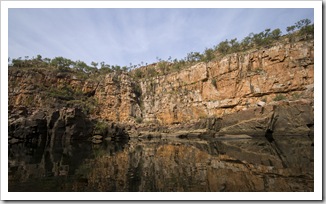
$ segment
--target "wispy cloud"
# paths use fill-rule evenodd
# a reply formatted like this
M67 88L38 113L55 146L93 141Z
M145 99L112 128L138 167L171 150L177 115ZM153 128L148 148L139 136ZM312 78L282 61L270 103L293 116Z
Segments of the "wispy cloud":
M9 9L9 56L13 58L40 54L45 57L63 56L75 60L79 59L89 63L93 61L99 62L104 61L110 64L128 65L130 62L136 64L142 61L150 63L156 61L156 56L165 59L171 56L175 58L181 58L191 51L202 51L207 47L212 47L223 40L237 37L239 41L251 32L259 32L267 28L281 28L284 32L286 27L305 17L313 20L313 9Z

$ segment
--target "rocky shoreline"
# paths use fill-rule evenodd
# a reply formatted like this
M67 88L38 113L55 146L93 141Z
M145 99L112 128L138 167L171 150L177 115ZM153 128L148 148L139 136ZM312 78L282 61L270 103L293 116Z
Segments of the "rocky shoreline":
M184 137L237 138L265 137L267 139L273 141L275 136L279 137L286 136L308 136L313 142L314 132L314 124L313 101L305 100L300 100L289 102L285 101L268 105L261 105L217 118L215 117L201 119L194 123L176 124L168 126L163 126L156 124L136 124L138 123L129 124L101 121L103 127L99 129L95 126L99 121L95 119L91 119L78 108L65 108L53 111L45 110L36 110L29 114L29 112L26 107L22 107L10 109L9 128L9 143L38 141L46 138L49 140L65 140L69 141L78 140L92 140L97 135L95 139L98 144L103 139L126 138L144 138L158 137L162 138L175 137Z
M14 184L19 176L27 183L31 177L37 177L34 172L37 165L37 172L49 172L61 179L72 172L78 172L86 166L88 170L81 179L72 180L74 188L65 187L66 191L123 191L141 191L146 188L155 191L170 191L178 187L178 191L285 191L313 191L314 176L313 117L313 108L310 101L301 100L293 102L283 102L269 106L259 106L219 118L206 118L195 123L160 126L156 124L125 124L107 123L105 130L96 128L97 121L88 117L77 108L66 108L47 114L38 110L28 116L26 109L10 110L16 113L11 115L9 135L10 154L19 155L29 150L21 149L21 145L34 143L40 155L26 156L13 159L9 161L12 171L22 163L25 170L10 178L12 182L8 188L18 192L21 186ZM36 190L43 191L52 190L46 184L38 185L24 191ZM142 183L131 183L130 179L136 174L142 179ZM169 183L161 182L173 177L173 188L169 188ZM190 175L194 176L185 185L181 178L186 178ZM103 155L94 156L92 152L103 150ZM106 178L111 178L110 182L104 182ZM195 170L181 171L190 168ZM74 165L66 162L71 160ZM50 157L50 162L44 159Z

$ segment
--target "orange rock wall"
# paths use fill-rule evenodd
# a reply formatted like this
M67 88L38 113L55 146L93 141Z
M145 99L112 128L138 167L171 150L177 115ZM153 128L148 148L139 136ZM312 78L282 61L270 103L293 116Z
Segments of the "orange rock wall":
M84 94L96 89L92 99L96 100L96 111L92 112L92 116L112 121L132 123L138 118L143 118L143 122L153 122L161 124L169 124L191 122L204 118L214 116L218 117L252 107L257 106L257 102L264 101L268 104L274 102L274 98L281 93L286 100L293 100L304 98L313 100L314 72L314 41L301 41L293 43L280 44L267 48L228 55L218 60L207 63L202 62L186 69L166 75L143 79L137 82L126 73L118 74L112 73L95 79L89 78L80 81L74 73L57 73L38 68L27 70L9 70L9 106L45 107L49 104L58 104L55 98L48 97L52 89L60 89L67 86ZM141 90L141 96L136 96L136 87L137 83Z
M196 120L200 118L215 116L220 116L242 110L256 105L261 99L268 103L272 102L277 94L283 94L287 100L294 100L294 96L297 98L308 98L313 99L313 92L312 90L314 82L314 46L313 41L307 42L297 42L293 44L280 44L270 48L251 51L251 52L227 55L217 62L199 63L187 69L164 76L148 79L141 82L141 86L143 93L144 108L142 113L146 121L156 121L163 124L180 123ZM215 80L217 86L213 85Z

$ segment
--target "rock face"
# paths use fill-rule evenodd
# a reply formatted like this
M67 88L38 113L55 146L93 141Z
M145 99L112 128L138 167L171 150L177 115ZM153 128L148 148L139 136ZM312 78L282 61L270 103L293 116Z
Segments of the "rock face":
M309 135L310 129L313 125L314 121L313 109L310 103L305 102L307 101L298 101L294 102L285 102L282 104L275 105L271 105L263 107L252 108L244 111L238 112L233 113L225 116L214 124L208 125L208 128L219 132L220 135L227 134L248 134L254 136L265 136L267 132L273 133L273 135L281 135L285 136L292 135Z
M156 121L164 124L181 123L207 117L219 117L255 106L263 100L268 104L282 97L289 100L295 100L296 98L304 98L313 99L313 79L314 75L313 68L313 42L298 42L294 44L281 44L268 49L257 50L252 52L229 55L216 62L204 63L200 63L187 69L164 76L149 79L141 82L141 86L143 95L144 108L142 113L145 121Z
M88 137L92 132L92 127L91 123L87 118L85 114L80 110L82 109L75 108L71 108L65 109L65 108L58 111L53 112L49 117L48 120L48 125L50 133L54 136L51 138L55 141L57 137L61 137L64 136L67 140L74 139L84 139Z
M121 75L107 75L104 80L100 85L95 94L95 98L96 98L98 102L98 106L101 107L101 111L99 111L99 117L105 119L112 121L121 122L131 122L137 117L141 117L141 111L139 102L136 91L134 89L136 85L132 78L123 72Z
M129 130L134 131L145 126L150 129L154 123L154 129L161 127L168 129L172 126L180 124L187 128L191 126L216 132L220 135L231 134L247 134L251 136L292 135L296 134L313 136L314 61L314 44L313 40L290 43L277 44L272 47L227 55L220 59L206 63L198 63L186 69L160 76L135 80L129 72L112 73L94 78L83 79L78 76L78 72L59 72L39 68L27 69L9 69L9 92L10 118L9 122L11 133L16 139L20 137L27 138L32 134L45 135L48 130L53 136L65 134L67 138L83 137L89 133L89 122L79 118L85 118L84 113L91 119L113 123L118 123L129 126ZM137 120L144 124L135 126ZM41 110L46 110L43 115ZM124 128L118 128L123 132Z
M37 111L33 112L30 116L28 116L28 112L26 108L22 107L17 109L17 111L12 110L8 110L13 114L9 113L10 117L8 123L9 121L9 141L10 143L14 143L20 141L20 140L32 142L43 140L46 138L48 129L47 124L46 117L45 113L41 111Z
M45 110L35 110L30 116L25 108L21 108L22 114L18 115L10 114L9 123L10 123L9 130L9 138L15 139L14 141L20 140L24 141L35 142L45 141L50 137L51 142L56 141L67 141L79 139L83 139L88 138L92 131L92 124L89 120L81 110L77 108L65 108L49 113ZM14 112L18 111L12 110Z
M77 104L81 100L80 95L86 95L93 100L89 105L87 112L92 117L110 121L125 123L133 123L138 118L142 118L142 122L151 122L163 125L167 125L191 122L195 122L199 119L210 117L219 117L258 106L264 106L282 100L293 101L299 99L313 100L314 74L314 44L313 40L292 43L278 44L270 48L266 48L228 55L218 60L207 63L199 63L180 71L161 76L144 79L137 82L128 74L123 72L119 74L111 73L102 78L82 80L74 73L56 73L39 69L25 70L21 69L15 70L9 70L9 104L13 106L21 106L38 108L48 106L59 108ZM69 101L64 105L61 101ZM60 89L59 93L54 88Z

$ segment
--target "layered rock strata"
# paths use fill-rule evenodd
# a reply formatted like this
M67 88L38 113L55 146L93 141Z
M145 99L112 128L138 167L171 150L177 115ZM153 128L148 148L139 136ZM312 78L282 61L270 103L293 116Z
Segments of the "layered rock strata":
M172 128L180 125L187 128L196 125L199 121L215 119L217 121L223 121L223 124L206 124L205 129L214 130L220 134L241 134L264 135L268 133L293 135L300 133L307 135L313 133L314 63L314 43L312 39L308 41L298 41L294 43L277 44L272 47L228 55L218 60L206 63L198 63L188 68L165 75L137 80L133 78L131 73L113 73L95 78L81 79L76 72L64 72L52 71L40 68L28 69L9 69L9 109L18 111L9 113L11 125L14 117L25 109L30 113L42 109L49 113L44 116L36 115L41 126L44 122L44 117L50 117L52 112L67 108L79 108L91 119L121 123L128 126L130 131L140 130L144 127L150 129L154 124L154 129L160 126ZM78 125L83 128L84 126L79 120ZM137 119L143 124L136 124Z

